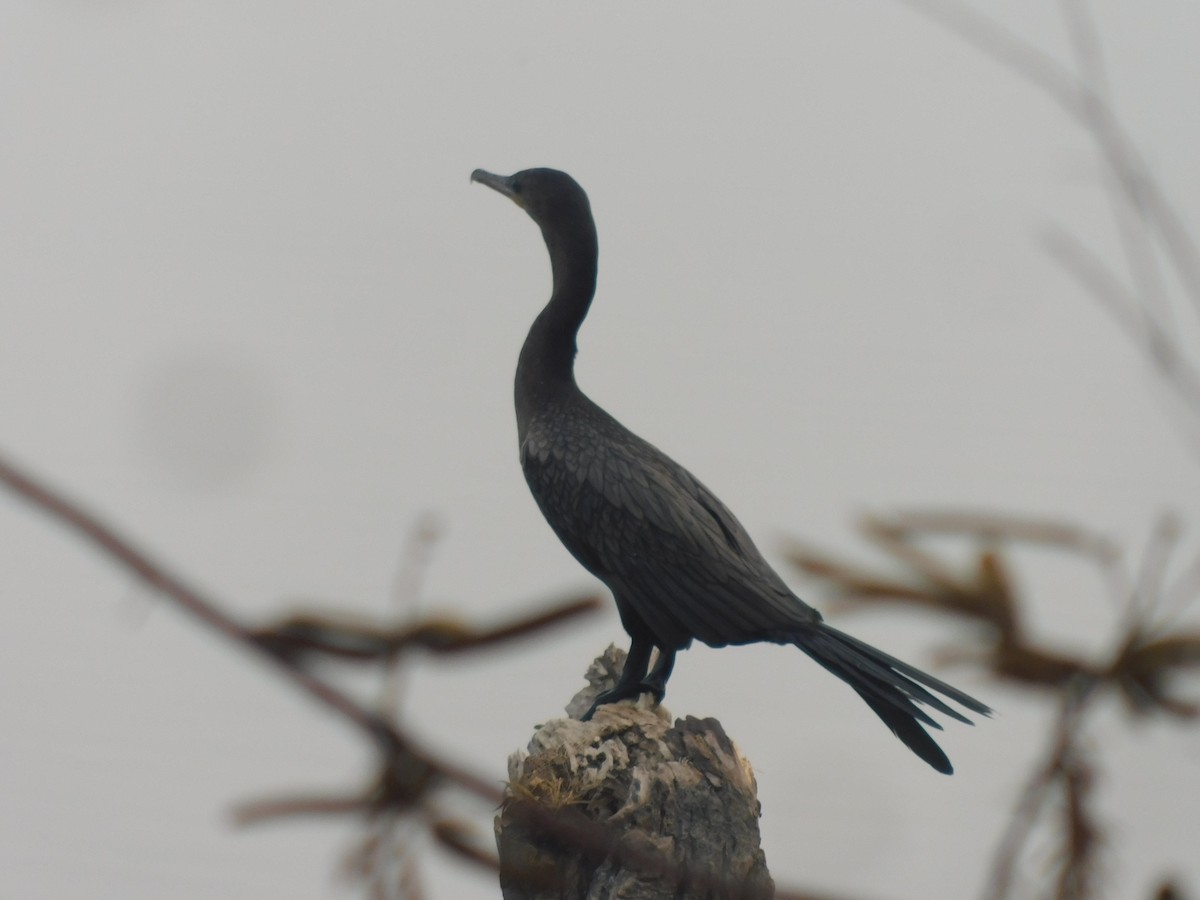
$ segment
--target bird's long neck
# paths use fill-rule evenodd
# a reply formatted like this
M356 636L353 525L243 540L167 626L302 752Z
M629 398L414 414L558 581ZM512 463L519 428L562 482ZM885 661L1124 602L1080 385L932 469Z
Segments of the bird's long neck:
M594 223L580 222L574 229L543 230L551 262L553 281L552 297L530 327L518 361L515 389L519 436L522 442L529 420L537 410L556 399L577 391L573 372L577 333L587 313L594 295L597 275L598 244Z

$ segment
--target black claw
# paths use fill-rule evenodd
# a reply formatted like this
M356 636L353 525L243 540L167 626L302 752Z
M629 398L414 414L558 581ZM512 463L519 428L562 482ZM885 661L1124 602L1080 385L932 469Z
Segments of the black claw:
M665 695L665 685L659 683L655 680L650 680L642 682L639 686L641 693L649 693L653 695L656 703L660 705Z
M581 717L580 721L590 721L600 706L629 699L637 699L642 693L649 693L654 696L656 703L661 703L665 692L663 687L648 681L625 684L618 684L612 689L599 694L589 709Z
M653 694L657 702L661 703L665 695L666 690L665 681L656 677L652 671L651 676L639 684L641 692Z

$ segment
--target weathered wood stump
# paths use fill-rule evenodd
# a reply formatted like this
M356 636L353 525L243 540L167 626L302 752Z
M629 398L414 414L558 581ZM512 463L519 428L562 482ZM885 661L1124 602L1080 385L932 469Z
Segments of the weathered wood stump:
M536 731L526 750L511 755L506 802L495 822L504 900L656 900L660 898L771 897L774 889L760 845L756 783L750 767L716 720L689 718L672 721L668 712L649 698L603 706L589 723L577 720L600 691L612 686L624 660L624 653L612 646L587 670L588 685L566 707L571 717L548 721Z

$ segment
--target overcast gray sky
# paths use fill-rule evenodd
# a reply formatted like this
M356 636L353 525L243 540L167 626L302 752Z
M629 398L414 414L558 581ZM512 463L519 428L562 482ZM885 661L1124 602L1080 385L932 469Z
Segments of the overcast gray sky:
M1038 235L1056 222L1120 266L1102 171L1088 138L1037 91L897 2L707 3L21 2L0 3L0 383L0 446L108 515L248 618L267 617L298 596L380 615L389 610L402 541L427 510L442 524L420 604L487 620L592 584L542 522L519 474L510 377L525 329L548 294L548 268L538 231L517 208L467 179L472 169L565 168L590 192L602 243L599 296L580 339L579 380L593 397L712 486L773 556L788 534L859 552L853 518L864 510L943 505L1065 518L1097 528L1137 551L1165 509L1180 512L1194 553L1200 478L1146 365L1099 307L1045 256ZM26 509L0 498L0 721L0 895L19 897L353 897L333 874L355 831L325 822L232 831L226 817L235 801L296 788L354 786L365 758L354 740L260 667L214 640ZM883 898L975 895L1020 779L1040 751L1049 709L962 670L946 676L1000 710L995 720L944 734L958 774L943 779L912 758L850 693L793 650L757 647L684 654L667 698L674 713L717 716L757 769L767 858L776 880ZM589 659L622 633L611 608L567 635L474 660L424 666L409 679L404 713L426 739L499 781L508 755L570 698ZM1169 2L1097 5L1118 108L1185 218L1196 222L1200 7ZM1166 870L1200 883L1195 847L1196 734L1157 724L1130 737L1116 713L1097 731L1107 778L1103 810L1119 820L1105 874L1115 896L1143 896ZM1037 628L1066 647L1099 651L1112 639L1118 612L1088 570L1041 552L1020 558ZM838 625L924 666L957 635L944 621L865 614L838 617ZM1009 27L1064 61L1070 48L1054 4L1013 1L1003 8ZM495 898L495 886L431 857L426 873L433 897Z

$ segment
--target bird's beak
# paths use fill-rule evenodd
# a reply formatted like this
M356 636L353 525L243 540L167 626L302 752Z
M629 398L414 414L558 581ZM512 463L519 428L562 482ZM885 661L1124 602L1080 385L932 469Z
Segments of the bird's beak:
M524 206L512 186L512 176L500 176L481 169L477 169L472 172L470 181L477 182L489 187L514 201L518 206Z

